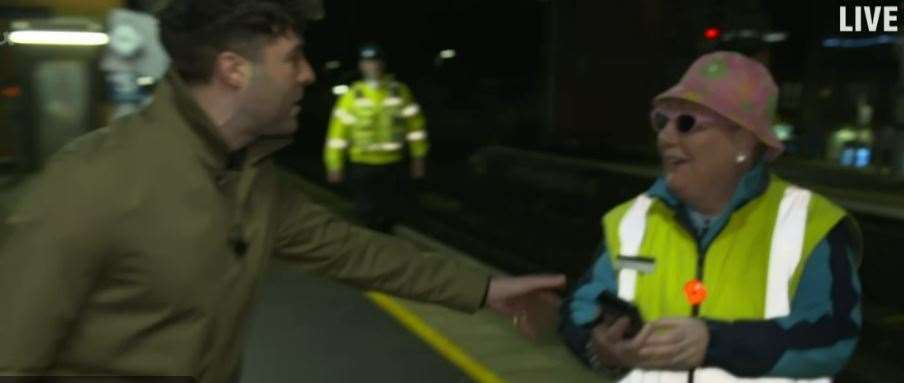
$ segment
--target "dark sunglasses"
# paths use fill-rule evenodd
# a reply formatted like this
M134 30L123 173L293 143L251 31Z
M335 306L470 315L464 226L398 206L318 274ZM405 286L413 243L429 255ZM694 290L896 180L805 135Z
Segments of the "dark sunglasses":
M708 125L714 123L711 119L691 113L683 112L669 112L662 110L654 110L651 114L651 125L653 129L657 134L666 129L670 122L674 120L676 130L680 133L685 134L690 132L703 125Z

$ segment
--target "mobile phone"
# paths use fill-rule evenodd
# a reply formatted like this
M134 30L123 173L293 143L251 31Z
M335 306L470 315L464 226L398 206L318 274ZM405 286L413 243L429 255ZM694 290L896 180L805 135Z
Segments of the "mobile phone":
M597 299L601 311L599 316L593 325L594 327L598 324L603 324L609 327L622 317L626 316L630 319L630 323L624 334L624 338L628 339L632 338L638 334L642 328L644 324L641 314L635 305L620 298L608 292L602 292Z

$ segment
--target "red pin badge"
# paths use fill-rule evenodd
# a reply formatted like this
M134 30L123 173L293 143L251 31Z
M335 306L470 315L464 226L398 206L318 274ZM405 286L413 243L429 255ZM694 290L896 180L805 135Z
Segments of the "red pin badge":
M684 291L687 299L690 304L696 306L701 304L705 300L707 296L707 292L705 287L701 280L694 279L687 282L684 287Z

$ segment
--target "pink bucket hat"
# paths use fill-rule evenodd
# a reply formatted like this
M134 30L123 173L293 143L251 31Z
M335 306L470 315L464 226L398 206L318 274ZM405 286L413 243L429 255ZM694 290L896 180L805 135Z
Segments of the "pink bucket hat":
M729 119L754 133L767 147L766 159L771 160L783 153L784 145L771 130L778 98L778 88L768 70L760 63L741 54L730 52L715 52L703 56L695 61L676 85L653 99L654 104L665 99L683 99L704 106Z

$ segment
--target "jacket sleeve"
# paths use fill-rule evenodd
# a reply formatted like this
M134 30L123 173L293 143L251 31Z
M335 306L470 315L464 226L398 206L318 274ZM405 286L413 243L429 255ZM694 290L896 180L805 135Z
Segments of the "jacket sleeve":
M414 98L410 90L407 86L402 86L403 108L401 112L402 117L406 122L407 133L406 138L412 158L425 158L429 150L429 142L427 132L425 127L426 123L421 108Z
M591 326L600 314L600 308L596 301L599 295L605 291L617 294L617 282L614 268L603 240L597 253L599 255L592 267L579 281L572 292L561 307L559 332L569 349L586 365L595 369L601 369L600 361L605 365L605 361L596 360L596 356L589 350L588 346L591 339Z
M352 126L356 122L356 118L352 112L351 108L353 105L353 92L349 91L337 100L332 113L329 125L324 148L324 163L328 172L342 171L345 153L350 144L348 137L348 133Z
M453 258L422 252L408 242L354 226L325 209L311 202L285 180L281 187L281 199L279 223L275 255L298 263L306 270L339 280L357 287L376 290L407 298L439 304L462 311L472 312L482 307L488 287L490 275Z
M102 270L103 255L107 253L112 235L107 203L103 203L89 178L78 168L57 162L51 162L44 171L33 179L24 191L22 199L0 226L0 301L3 305L0 315L0 374L14 374L41 375L51 366L73 323Z
M854 265L859 256L855 236L858 232L855 225L849 218L838 223L824 240L816 246L805 266L788 316L771 320L726 322L709 320L710 340L704 364L719 367L739 376L769 376L799 378L809 378L835 375L844 367L854 351L862 324L860 283Z

